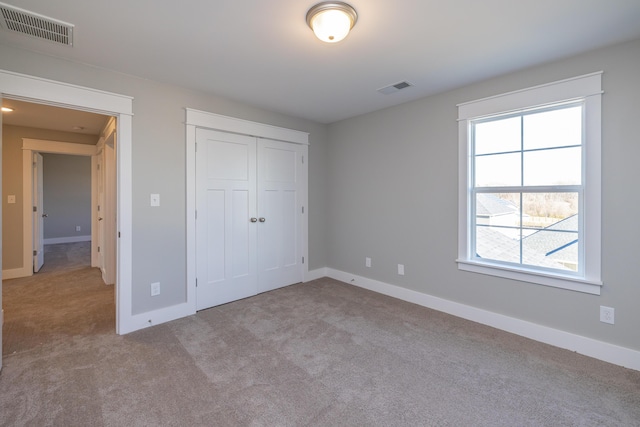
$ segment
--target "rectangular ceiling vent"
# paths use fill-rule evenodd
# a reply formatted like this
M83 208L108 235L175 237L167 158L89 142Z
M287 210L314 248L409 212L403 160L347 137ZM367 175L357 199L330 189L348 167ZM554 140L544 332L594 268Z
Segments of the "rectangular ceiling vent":
M379 89L377 91L383 94L389 94L394 93L406 88L413 86L412 84L406 81L404 81Z
M73 46L73 25L12 6L4 3L0 3L0 27L6 29L39 38L69 46Z

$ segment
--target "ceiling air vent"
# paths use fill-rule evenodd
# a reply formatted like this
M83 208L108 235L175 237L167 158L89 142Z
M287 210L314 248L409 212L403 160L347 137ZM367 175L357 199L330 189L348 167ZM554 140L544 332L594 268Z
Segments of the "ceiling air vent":
M73 25L51 18L21 9L4 3L0 3L0 28L6 29L69 46L73 46Z
M384 94L389 94L400 91L400 90L413 86L412 84L406 81L403 81L377 90L381 93Z

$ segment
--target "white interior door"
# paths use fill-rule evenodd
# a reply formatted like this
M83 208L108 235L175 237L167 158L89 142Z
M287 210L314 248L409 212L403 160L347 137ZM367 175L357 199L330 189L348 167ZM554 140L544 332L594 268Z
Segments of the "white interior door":
M96 231L96 252L96 266L100 268L104 279L105 274L104 249L104 206L105 202L104 181L104 149L102 149L100 153L96 157L96 181L97 203L95 207L97 216Z
M33 271L38 272L44 264L44 218L46 214L43 211L43 156L39 153L34 153L33 164L33 203L34 207L33 212L33 246L34 250Z
M196 266L197 287L196 289L197 311L257 294L256 231L258 225L256 211L256 139L248 136L198 129L196 135Z
M258 239L258 275L259 291L264 292L303 281L302 248L302 208L301 191L304 146L272 140L258 140L258 212L259 216Z
M116 188L117 184L116 177L116 133L115 131L105 140L104 151L104 179L103 183L104 191L104 197L102 229L103 243L102 249L103 257L103 279L106 284L114 284L116 275L116 245L117 223Z

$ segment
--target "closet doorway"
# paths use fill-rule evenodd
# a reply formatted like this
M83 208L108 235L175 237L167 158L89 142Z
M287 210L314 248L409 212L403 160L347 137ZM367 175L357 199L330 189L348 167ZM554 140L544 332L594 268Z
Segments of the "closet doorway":
M308 133L187 109L187 171L194 171L187 176L187 303L196 311L304 281L308 273L308 210Z

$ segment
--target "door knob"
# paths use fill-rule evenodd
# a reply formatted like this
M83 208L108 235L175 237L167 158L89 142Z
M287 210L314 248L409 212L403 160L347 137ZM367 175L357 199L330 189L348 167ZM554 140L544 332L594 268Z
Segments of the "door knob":
M102 221L103 219L104 218L100 217L99 216L98 221Z
M252 218L249 220L253 223L257 222L257 218Z
M48 216L49 215L45 213L43 214L42 215L43 218L47 218Z
M259 221L262 223L263 223L267 220L263 217L262 217L258 219L260 220Z

